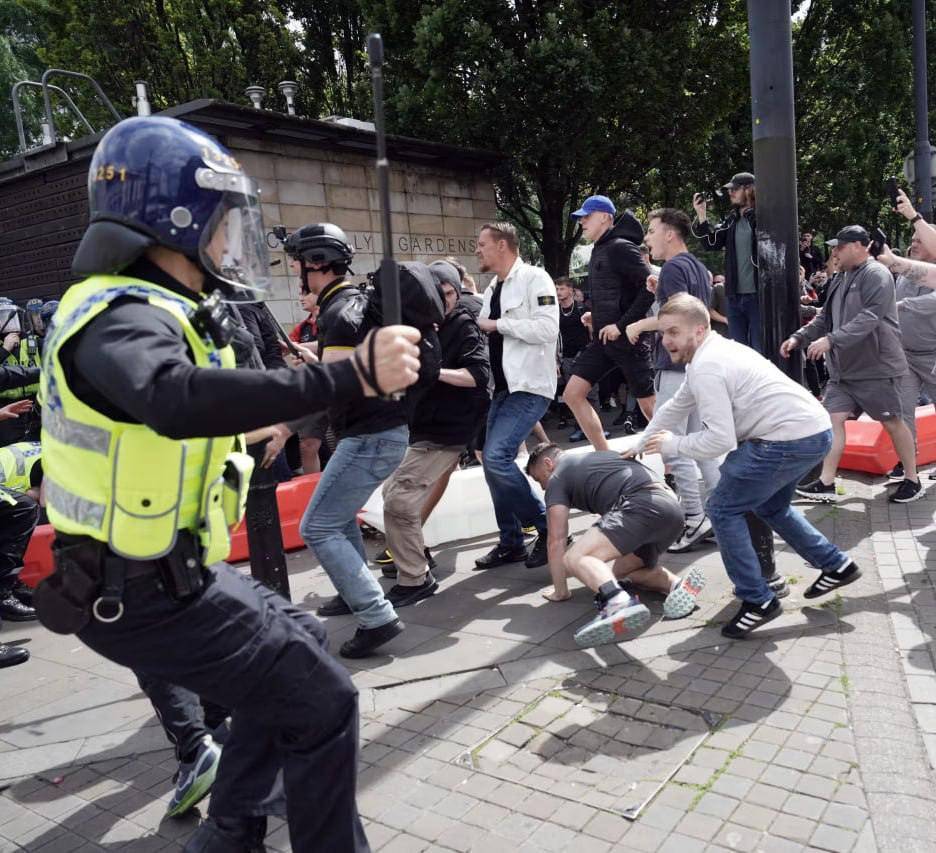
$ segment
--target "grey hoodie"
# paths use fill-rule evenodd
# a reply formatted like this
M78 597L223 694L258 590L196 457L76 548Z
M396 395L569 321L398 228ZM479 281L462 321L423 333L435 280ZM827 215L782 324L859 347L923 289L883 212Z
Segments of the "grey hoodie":
M803 346L825 336L831 341L831 349L825 358L831 380L853 381L903 376L909 371L901 341L893 276L883 265L870 258L855 269L839 275L829 289L824 308L812 321L794 333Z

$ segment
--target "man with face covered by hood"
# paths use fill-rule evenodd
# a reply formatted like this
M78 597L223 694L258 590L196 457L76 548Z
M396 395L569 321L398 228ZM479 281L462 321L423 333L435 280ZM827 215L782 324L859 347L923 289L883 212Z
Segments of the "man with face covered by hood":
M646 289L646 280L651 271L640 250L644 237L643 228L630 211L625 211L615 223L615 206L606 196L596 195L588 198L571 216L578 219L584 236L594 244L588 268L588 285L591 293L592 311L583 316L583 322L593 330L593 340L578 356L563 397L588 440L596 450L608 450L608 445L600 419L587 399L590 389L606 373L617 366L645 416L649 421L653 414L655 397L653 384L654 376L649 343L642 338L632 345L625 333L627 326L646 317L654 298Z

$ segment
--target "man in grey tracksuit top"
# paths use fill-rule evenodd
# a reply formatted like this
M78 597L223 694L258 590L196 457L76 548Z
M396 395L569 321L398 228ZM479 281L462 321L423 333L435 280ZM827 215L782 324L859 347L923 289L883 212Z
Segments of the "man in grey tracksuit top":
M787 357L793 348L806 347L806 357L815 360L824 355L830 378L823 400L833 425L833 444L825 459L819 479L797 488L797 494L811 500L830 503L835 500L835 475L845 444L845 421L863 412L881 423L890 436L904 469L905 479L889 497L891 502L909 502L923 496L916 470L913 437L904 421L901 394L903 378L909 370L901 341L893 277L886 268L871 257L869 251L870 237L862 226L849 226L842 229L831 243L843 273L830 288L823 311L783 343L780 354Z

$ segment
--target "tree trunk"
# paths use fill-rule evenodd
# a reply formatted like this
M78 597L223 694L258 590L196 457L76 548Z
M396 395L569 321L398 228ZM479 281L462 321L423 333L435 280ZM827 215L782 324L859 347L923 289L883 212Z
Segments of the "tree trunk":
M567 248L564 232L565 199L561 197L554 198L544 197L541 213L543 240L542 245L544 266L547 272L554 278L560 276L568 276L572 249Z

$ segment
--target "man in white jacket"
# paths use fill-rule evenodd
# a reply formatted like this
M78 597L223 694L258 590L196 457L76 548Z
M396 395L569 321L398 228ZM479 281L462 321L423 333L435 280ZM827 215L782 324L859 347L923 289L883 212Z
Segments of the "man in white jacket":
M481 227L476 250L482 272L494 273L496 280L485 290L478 324L488 336L490 360L494 386L483 453L483 467L492 498L499 530L499 545L475 562L478 568L486 569L522 561L530 568L547 564L547 526L544 504L534 495L529 481L514 461L522 443L545 413L557 390L556 352L559 330L559 312L554 282L544 270L527 264L519 256L519 242L515 227L499 221ZM535 526L539 535L530 553L525 550L522 527Z
M658 319L663 344L675 364L686 364L685 380L673 397L656 411L636 450L708 460L728 454L720 469L720 480L706 506L727 572L742 603L739 612L721 629L724 636L740 638L781 614L781 604L763 577L744 515L751 511L761 518L809 564L820 570L819 578L803 593L810 600L853 582L862 575L857 565L810 524L790 503L798 481L827 454L832 438L830 417L815 398L766 359L745 346L712 333L706 305L690 294L675 294L661 307ZM684 436L672 433L696 407L703 428Z

